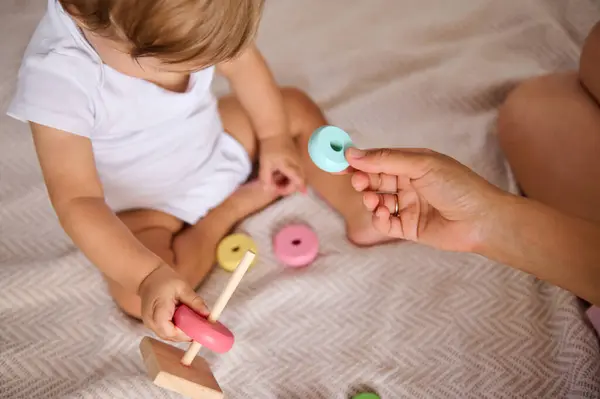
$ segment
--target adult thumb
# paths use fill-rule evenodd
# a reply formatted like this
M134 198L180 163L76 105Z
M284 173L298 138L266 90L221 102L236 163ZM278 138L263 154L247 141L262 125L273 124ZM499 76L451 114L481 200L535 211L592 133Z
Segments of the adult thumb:
M180 294L179 300L197 313L205 317L209 316L210 312L203 299L194 291L190 287Z
M355 169L368 173L377 174L381 173L398 176L400 175L415 179L422 178L431 168L431 162L435 157L434 152L426 149L376 149L362 150L355 148L349 148L346 155L349 164Z

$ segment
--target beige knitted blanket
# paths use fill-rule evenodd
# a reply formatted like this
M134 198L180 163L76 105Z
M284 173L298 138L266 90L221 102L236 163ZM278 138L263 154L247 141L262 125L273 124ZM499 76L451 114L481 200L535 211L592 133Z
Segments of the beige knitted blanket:
M476 256L445 253L408 243L357 250L344 239L342 220L315 197L294 196L247 220L241 227L258 241L260 261L245 279L223 315L223 321L235 331L237 342L233 350L224 356L205 353L229 398L278 399L312 398L343 399L358 391L376 391L384 398L590 398L600 396L600 357L595 336L573 295L514 270ZM259 42L282 84L295 85L307 90L325 110L332 123L348 129L359 146L425 146L453 155L499 186L515 189L494 135L495 110L511 87L529 76L575 67L581 43L600 11L593 0L325 0L277 0L268 2ZM0 398L176 398L148 382L137 347L145 330L116 311L98 273L63 235L46 197L27 127L2 116L0 122ZM14 87L15 74L25 45L44 7L44 0L0 1L0 110L3 114ZM322 246L320 258L308 269L292 271L280 268L271 251L271 234L284 220L304 220L317 230ZM217 270L201 290L211 304L228 277Z

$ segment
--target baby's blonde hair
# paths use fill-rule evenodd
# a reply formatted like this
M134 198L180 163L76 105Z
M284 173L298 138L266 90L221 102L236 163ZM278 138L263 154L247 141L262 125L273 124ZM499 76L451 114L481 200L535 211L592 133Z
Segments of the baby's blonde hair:
M232 59L242 51L253 39L257 30L262 11L264 0L59 0L64 9L85 28L97 34L121 41L128 44L130 53L134 58L143 57L156 57L167 63L177 63L192 62L202 66L212 65Z

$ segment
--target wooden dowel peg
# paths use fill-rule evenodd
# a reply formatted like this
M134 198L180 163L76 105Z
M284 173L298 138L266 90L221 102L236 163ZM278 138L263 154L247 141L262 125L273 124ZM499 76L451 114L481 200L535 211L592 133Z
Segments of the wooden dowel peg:
M213 322L217 321L235 291L240 283L243 277L251 265L256 255L251 251L247 251L230 278L226 286L215 303L208 317L208 321ZM193 341L188 348L181 360L182 364L189 366L193 361L202 347L202 345L195 341Z

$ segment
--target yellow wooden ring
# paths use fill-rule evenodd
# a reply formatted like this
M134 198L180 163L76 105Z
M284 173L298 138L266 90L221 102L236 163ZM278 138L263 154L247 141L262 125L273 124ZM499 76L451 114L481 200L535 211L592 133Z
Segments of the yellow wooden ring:
M243 257L246 251L250 250L257 254L257 250L256 245L252 239L248 235L237 233L225 237L219 244L217 248L217 261L220 267L229 272L233 272ZM256 259L256 257L251 265L253 265Z

